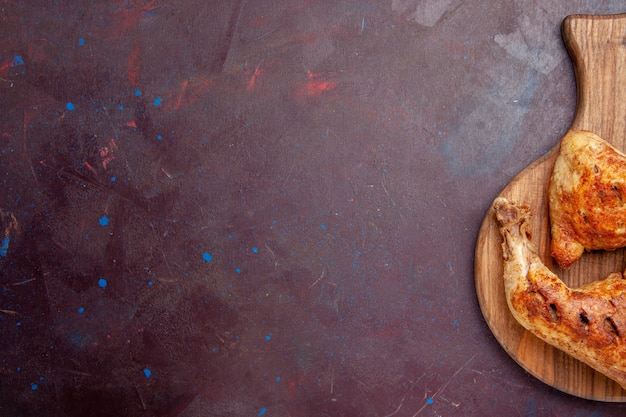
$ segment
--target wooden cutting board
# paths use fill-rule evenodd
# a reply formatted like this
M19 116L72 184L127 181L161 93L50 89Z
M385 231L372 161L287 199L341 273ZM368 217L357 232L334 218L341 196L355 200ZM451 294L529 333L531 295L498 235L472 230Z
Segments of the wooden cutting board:
M502 239L492 211L486 214L478 235L475 257L475 281L478 300L485 319L495 337L510 356L528 372L552 387L575 396L594 400L616 402L626 401L626 392L617 384L584 364L543 342L519 325L510 313L504 295L502 250L501 245ZM591 131L599 135L622 151L626 151L626 14L607 16L572 15L565 18L562 28L563 39L572 60L577 83L577 109L570 129ZM571 288L606 277L609 273L624 270L624 250L586 253L566 271L559 268L551 257L547 189L552 170L558 151L560 138L555 138L555 147L519 174L499 195L528 206L532 209L533 240L544 263Z

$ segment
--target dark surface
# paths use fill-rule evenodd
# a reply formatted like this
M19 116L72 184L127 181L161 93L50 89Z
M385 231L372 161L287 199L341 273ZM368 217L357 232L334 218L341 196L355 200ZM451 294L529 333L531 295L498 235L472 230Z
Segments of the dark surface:
M492 199L514 175L556 143L574 115L575 99L573 72L559 34L561 20L570 13L616 13L626 10L625 2L405 0L369 1L117 1L85 2L4 1L0 3L1 221L0 416L97 416L617 416L626 413L623 405L597 403L564 395L528 375L504 353L484 322L476 298L473 279L473 254L478 228Z

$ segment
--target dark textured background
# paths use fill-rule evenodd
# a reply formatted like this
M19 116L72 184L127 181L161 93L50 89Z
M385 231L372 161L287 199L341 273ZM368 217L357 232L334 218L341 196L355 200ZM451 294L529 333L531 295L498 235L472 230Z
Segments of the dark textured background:
M567 396L526 374L499 346L481 316L473 281L473 254L478 228L492 199L513 176L555 144L569 124L576 104L572 67L560 39L560 21L571 13L618 13L626 10L624 1L514 1L408 0L365 1L259 0L211 1L186 0L0 1L0 160L1 188L0 409L1 416L433 416L619 416L626 412L623 405L597 403Z

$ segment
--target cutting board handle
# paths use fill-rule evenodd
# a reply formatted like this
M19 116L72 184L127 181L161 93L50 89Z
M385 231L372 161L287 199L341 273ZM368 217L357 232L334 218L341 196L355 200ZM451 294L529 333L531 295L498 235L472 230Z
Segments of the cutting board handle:
M573 62L577 88L577 104L575 115L570 128L574 130L586 130L594 132L621 150L626 151L626 13L616 15L570 15L564 19L562 27L563 40Z

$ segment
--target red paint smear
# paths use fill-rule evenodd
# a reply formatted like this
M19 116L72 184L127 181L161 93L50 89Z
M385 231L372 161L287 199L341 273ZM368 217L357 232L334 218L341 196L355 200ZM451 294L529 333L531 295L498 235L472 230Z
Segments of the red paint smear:
M329 91L335 88L336 84L332 82L317 80L307 82L306 87L306 91L308 95L315 96L321 96L323 92Z
M336 82L318 79L319 74L315 74L308 70L308 75L309 81L305 84L304 91L307 95L320 97L324 92L333 90L336 86Z
M117 148L114 138L110 138L108 146L100 147L99 154L102 159L102 167L106 170L109 163L113 161L115 158L114 152Z
M257 77L263 72L265 71L261 69L259 64L256 68L248 84L247 91L251 91L254 89Z
M0 73L4 73L8 71L11 68L18 66L20 66L15 63L15 58L11 59L10 59L1 64L0 65Z
M174 109L179 110L182 105L184 96L186 91L189 84L189 80L184 80L181 84L181 86L180 91L176 100L175 99Z
M0 65L0 73L4 73L5 72L14 65L12 65L12 60L9 60Z
M195 80L185 80L180 83L179 86L167 92L164 96L164 104L162 110L167 112L176 111L180 109L195 104L210 89L216 85L215 81L210 78L205 79Z
M84 165L95 175L93 176L98 176L98 174L95 168L90 164L86 161L84 161Z
M256 29L265 26L267 20L264 16L260 15L256 16L250 20L247 26Z
M110 26L110 36L115 37L121 37L126 35L133 30L138 25L142 18L150 15L150 13L162 7L163 6L156 5L156 0L151 0L142 7L130 6L127 1L120 2L114 13L113 20Z
M138 44L132 46L128 59L127 68L127 75L130 82L133 87L136 87L137 83L137 80L139 76L140 68L140 59L139 57L140 49Z

